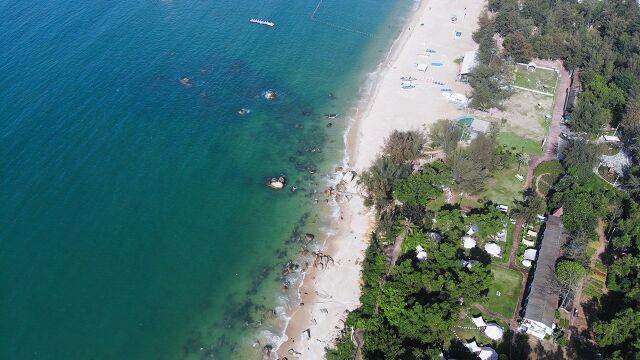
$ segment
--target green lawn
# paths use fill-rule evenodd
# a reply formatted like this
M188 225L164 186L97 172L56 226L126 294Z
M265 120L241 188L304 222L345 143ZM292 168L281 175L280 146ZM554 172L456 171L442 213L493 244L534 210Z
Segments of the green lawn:
M480 196L499 204L503 204L512 207L516 198L521 199L519 192L523 190L524 182L517 179L515 175L519 173L519 174L526 178L528 168L526 164L520 165L520 172L517 171L518 165L514 163L511 168L498 171L493 174L493 178L487 182L486 189Z
M515 225L510 222L508 223L507 232L507 236L506 241L504 245L504 251L502 256L500 260L500 262L507 263L509 262L511 250L513 245L513 237L515 229Z
M491 272L493 273L494 279L489 289L489 293L481 305L490 310L501 315L508 319L512 319L516 309L523 278L522 273L513 270L507 269L494 265L490 265ZM499 297L496 293L499 292Z
M497 137L499 143L504 145L508 148L515 151L519 152L523 152L531 155L540 156L544 153L541 145L539 142L529 139L523 137L511 132L500 132Z
M516 66L514 70L515 75L514 84L515 85L529 89L545 92L553 94L555 91L556 83L558 75L555 71L549 70L537 69L534 71L529 71L524 68L524 66Z

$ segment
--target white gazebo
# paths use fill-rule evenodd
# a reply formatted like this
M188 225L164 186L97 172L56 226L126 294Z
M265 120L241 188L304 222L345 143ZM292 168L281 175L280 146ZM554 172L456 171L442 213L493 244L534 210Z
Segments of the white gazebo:
M530 268L532 266L532 262L530 260L526 260L526 259L522 261L522 265L527 268Z
M489 338L493 340L498 340L503 338L504 332L502 328L498 325L494 323L489 323L484 330L484 334Z
M484 247L485 251L494 257L500 257L501 251L501 249L499 245L495 243L486 243Z
M477 243L476 242L474 239L469 236L464 236L463 238L462 236L463 243L463 247L466 249L470 249L475 247Z

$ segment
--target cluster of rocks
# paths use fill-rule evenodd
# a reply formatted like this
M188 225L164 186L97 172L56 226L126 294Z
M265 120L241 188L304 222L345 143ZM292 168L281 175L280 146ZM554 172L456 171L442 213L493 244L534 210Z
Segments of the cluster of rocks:
M348 170L344 171L343 167L337 167L335 170L337 174L341 177L339 182L334 186L330 187L324 191L324 195L328 198L333 197L339 202L345 201L349 201L353 196L355 186L357 182L353 180L355 180L357 176L356 171Z
M320 266L323 270L327 267L328 267L329 264L334 265L334 259L329 255L325 254L321 252L315 252L313 253L314 257L314 261L313 266L316 267Z

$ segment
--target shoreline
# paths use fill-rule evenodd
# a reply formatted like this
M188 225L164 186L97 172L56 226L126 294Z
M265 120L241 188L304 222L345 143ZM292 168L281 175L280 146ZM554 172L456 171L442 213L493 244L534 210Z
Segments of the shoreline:
M466 0L453 6L442 0L421 0L416 3L402 30L393 42L386 55L364 81L344 136L345 152L342 166L345 170L352 170L359 174L371 165L386 138L394 129L405 130L415 129L445 117L459 114L460 110L439 96L440 90L432 86L427 76L433 73L441 74L453 82L458 71L452 60L441 69L432 70L424 73L424 79L417 79L417 88L409 90L400 89L397 74L399 70L417 77L415 70L416 53L420 49L427 51L421 36L430 26L435 33L448 30L445 26L434 26L436 19L441 21L449 19L454 8L464 8L464 26L456 25L456 31L476 27L476 20L485 3L474 4L472 0ZM304 276L298 291L299 303L293 305L284 330L285 339L276 350L279 358L324 359L325 347L330 347L342 331L347 314L358 307L361 288L361 265L375 221L374 211L365 207L360 191L354 179L347 187L347 192L354 196L348 201L333 201L339 214L329 221L330 232L321 247L324 253L332 256L336 263L323 269L311 266ZM467 31L464 41L459 41L458 46L450 41L442 44L444 57L477 48L471 39L471 31ZM450 84L455 92L464 92L468 90L464 83ZM426 118L423 113L423 105L433 105L433 116ZM414 97L424 92L427 97L424 101ZM332 179L339 178L343 175L333 173ZM438 34L434 34L433 40L438 39Z

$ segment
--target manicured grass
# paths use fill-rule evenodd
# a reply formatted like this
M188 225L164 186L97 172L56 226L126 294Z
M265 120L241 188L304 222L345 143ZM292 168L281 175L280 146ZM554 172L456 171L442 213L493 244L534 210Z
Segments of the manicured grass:
M508 148L514 151L526 153L530 155L540 156L544 153L541 144L538 142L518 135L512 132L500 132L497 137L499 143L504 145Z
M555 93L556 81L558 76L555 71L549 70L537 69L533 71L529 71L523 66L516 66L514 70L515 74L514 85L515 85L529 89L540 91L553 94Z
M518 300L523 277L522 273L513 270L507 269L494 265L489 266L494 277L487 296L481 305L486 308L505 317L507 319L512 319L514 315ZM499 297L496 292L500 293Z
M493 174L493 178L489 180L486 186L486 190L482 193L480 197L484 197L498 204L503 204L512 207L515 199L520 199L519 192L523 190L524 182L517 179L515 175L518 174L517 170L518 164L513 164L511 168L498 171ZM519 174L526 178L527 170L528 168L526 164L521 164Z
M515 225L510 222L508 223L507 232L506 242L504 245L504 251L500 260L501 261L499 262L508 263L513 244L513 238L515 229Z

